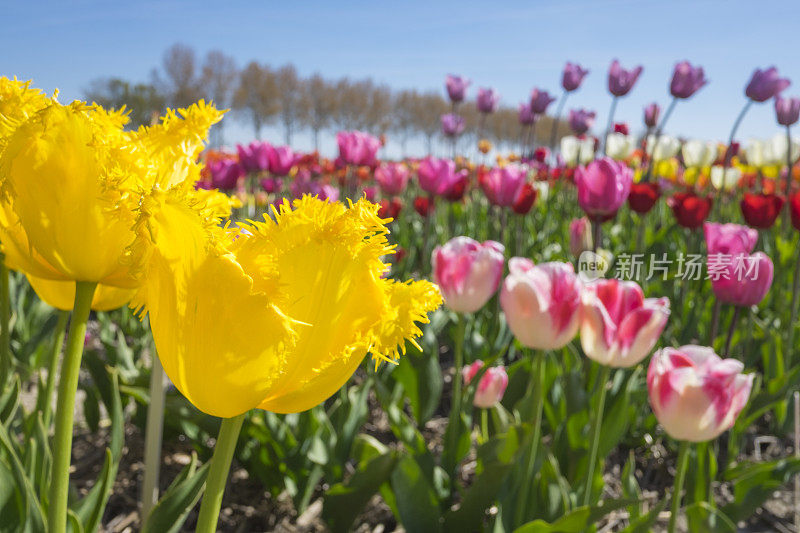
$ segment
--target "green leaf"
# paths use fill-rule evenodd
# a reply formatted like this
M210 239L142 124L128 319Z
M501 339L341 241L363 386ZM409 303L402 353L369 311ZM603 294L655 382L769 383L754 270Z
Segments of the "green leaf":
M658 520L659 515L665 508L667 504L667 499L662 499L657 505L648 512L636 519L632 519L629 525L620 533L650 533Z
M642 492L639 484L635 476L636 469L634 451L630 450L629 456L623 469L621 481L622 483L622 493L623 497L635 500L642 500ZM638 504L627 507L631 521L637 519L641 514L641 506Z
M328 526L334 533L348 531L357 517L370 499L389 478L398 460L397 452L393 451L378 456L369 461L363 468L359 468L346 482L337 483L329 488L324 497L323 516Z
M684 511L687 517L689 524L690 531L703 531L719 533L735 533L738 531L736 525L718 509L707 502L701 501L687 506Z
M435 533L441 530L440 511L435 491L426 478L419 464L411 456L404 456L397 464L391 475L391 485L394 493L399 514L399 519L407 531L415 531Z
M176 533L180 531L189 513L199 500L204 488L210 462L197 469L197 456L193 453L190 463L183 469L160 499L146 519L142 528L142 533Z
M8 466L13 476L14 482L14 486L20 491L20 495L23 500L25 531L44 531L44 514L39 501L30 480L26 477L24 468L14 447L11 439L4 425L0 424L0 452L4 452L8 461Z
M722 512L735 523L750 516L770 497L773 492L791 480L794 475L800 473L800 458L787 458L759 463L742 463L727 471L725 477L733 486L734 492L734 501L722 507Z
M596 506L585 506L579 507L567 514L551 524L542 520L535 520L516 529L513 533L582 533L591 529L591 527L609 513L613 511L627 506L637 502L634 500L621 499L608 501Z
M25 503L24 498L21 492L17 490L17 485L13 473L4 462L0 459L0 524L24 524L25 510Z

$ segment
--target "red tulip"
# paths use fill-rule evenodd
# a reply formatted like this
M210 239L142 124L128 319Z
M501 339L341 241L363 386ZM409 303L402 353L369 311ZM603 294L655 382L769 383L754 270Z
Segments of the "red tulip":
M789 202L789 207L791 215L792 224L794 228L800 231L800 190L790 197Z
M782 208L784 201L783 197L773 194L761 194L745 193L740 204L743 215L748 225L755 228L762 229L767 229L772 227Z
M512 206L513 211L518 214L523 215L527 214L533 206L537 197L537 190L529 183L525 183L520 189Z
M402 201L398 198L395 197L390 200L384 199L380 201L380 208L377 215L381 218L387 218L396 219L398 216L403 206Z
M632 183L628 198L628 202L631 209L637 213L644 214L651 210L660 196L660 188L658 184L653 182Z
M694 229L700 227L710 212L713 202L710 196L701 197L692 191L679 192L667 199L667 203L672 210L678 224L689 229Z
M427 197L419 196L414 199L413 204L415 209L420 216L424 217L428 217L433 210L433 203L431 199Z

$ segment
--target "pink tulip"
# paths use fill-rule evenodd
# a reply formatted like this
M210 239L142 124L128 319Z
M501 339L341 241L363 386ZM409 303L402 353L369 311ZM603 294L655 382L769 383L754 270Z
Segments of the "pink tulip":
M466 95L467 88L470 86L471 82L468 78L454 75L447 75L446 80L446 89L449 97L452 102L457 103L463 101Z
M245 173L244 169L238 162L233 159L220 159L209 162L207 165L211 178L211 187L217 189L224 191L231 191L236 188L239 180Z
M749 227L731 223L723 224L708 222L703 225L708 255L721 254L729 255L748 254L752 252L756 244L758 237L758 231Z
M502 365L488 368L480 380L474 396L473 405L480 408L491 408L498 404L502 399L508 383L508 377L505 369ZM469 366L462 369L462 375L465 385L469 384L483 367L484 363L480 360L477 360Z
M410 172L407 166L402 163L382 163L375 171L375 179L383 193L388 196L392 196L402 194L406 187L409 179Z
M744 367L742 362L732 359L723 360L715 354L712 348L692 345L679 348L665 348L656 352L651 360L648 371L647 381L650 404L657 419L671 437L683 441L701 442L713 439L732 427L736 419L748 400L753 382L754 374L742 375Z
M269 159L272 146L266 142L254 141L247 145L237 145L237 151L240 164L246 173L255 173L269 169Z
M481 183L481 185L491 204L503 207L508 207L513 205L526 181L527 175L526 169L519 165L515 164L509 164L504 167L491 169L485 176Z
M664 328L670 313L668 298L645 298L641 287L633 281L620 281L616 279L601 279L587 285L583 293L582 309L583 313L580 329L581 343L586 356L604 365L614 367L631 367L643 360L653 348Z
M591 226L589 219L585 217L572 220L569 227L569 234L570 238L569 245L570 252L574 257L578 258L584 251L591 250L593 244Z
M425 191L433 195L439 196L443 196L452 190L454 185L466 179L468 172L466 169L456 172L456 165L452 160L446 159L439 159L429 156L421 161L418 168L418 175L420 187Z
M575 183L577 187L579 205L590 218L601 222L612 219L619 208L627 199L633 179L633 172L628 166L607 157L590 162L586 167L580 166L575 170Z
M376 158L377 152L381 146L380 140L372 135L358 131L352 131L350 132L342 131L337 133L337 141L339 149L339 157L346 164L362 166L372 166L376 164Z
M509 274L504 281L500 298L501 305L509 327L520 343L527 347L546 350L562 348L574 338L578 331L580 322L581 300L581 284L575 274L571 264L553 262L536 265L529 259L516 257L509 260Z
M291 169L294 165L297 159L296 155L290 147L286 146L282 146L280 147L270 147L269 154L269 171L276 176L282 177L288 175Z
M762 252L751 254L742 253L709 255L707 259L707 267L713 290L716 296L721 302L746 307L757 305L763 300L770 288L773 280L774 267L770 258Z
M433 279L439 286L447 306L455 312L472 313L481 308L495 293L500 283L504 267L503 245L494 241L487 241L482 244L468 237L460 236L452 239L442 246L437 246L432 253Z

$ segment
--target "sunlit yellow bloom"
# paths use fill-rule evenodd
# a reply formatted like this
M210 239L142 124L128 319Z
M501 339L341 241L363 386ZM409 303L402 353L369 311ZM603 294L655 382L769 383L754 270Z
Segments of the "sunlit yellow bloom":
M52 307L66 311L72 310L76 291L76 283L67 281L53 281L26 275L30 284L40 299ZM127 304L135 294L135 290L108 286L102 284L97 286L91 306L92 310L99 311L106 311L116 309Z
M438 288L426 281L403 283L381 278L387 268L380 257L392 251L386 239L387 229L377 214L378 206L362 199L350 207L309 197L283 204L273 219L223 232L202 215L168 193L149 197L144 201L139 236L145 243L136 249L149 255L137 304L145 306L164 369L177 388L200 410L219 417L233 417L256 407L282 413L305 411L327 399L347 381L368 352L377 360L396 360L405 343L421 333L415 322L427 322L427 314L441 303Z
M8 266L44 280L97 282L110 287L134 288L138 281L127 254L135 236L134 230L141 194L155 188L190 187L199 176L198 155L209 127L220 118L220 112L202 102L177 113L170 111L160 125L131 132L123 129L128 119L123 110L111 111L77 102L66 106L50 100L24 120L13 121L17 126L6 139L0 162L0 235Z

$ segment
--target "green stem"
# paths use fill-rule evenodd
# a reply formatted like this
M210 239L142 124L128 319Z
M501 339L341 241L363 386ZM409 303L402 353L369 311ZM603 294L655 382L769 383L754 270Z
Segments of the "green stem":
M482 442L487 442L489 438L488 427L488 409L481 409L481 434Z
M463 356L463 348L466 325L465 319L463 313L458 313L454 352L454 361L453 394L450 415L448 425L448 434L450 437L448 444L448 451L452 453L454 458L456 453L455 447L458 439L458 424L461 412L462 396L462 378ZM452 467L455 471L455 460Z
M690 445L689 441L681 441L679 447L679 452L676 476L674 482L674 486L672 494L672 501L670 517L668 529L668 533L674 533L678 514L680 510L681 494L688 465Z
M91 304L97 283L77 281L75 297L66 350L64 355L58 389L53 450L53 461L48 512L48 532L53 533L64 533L66 529L70 465L75 399L84 344L87 321L91 310Z
M10 316L9 271L5 263L5 258L4 254L0 254L0 357L0 387L2 387L11 371L12 365L10 347Z
M50 427L52 408L52 396L59 359L63 346L66 327L69 317L69 312L61 310L58 313L58 318L52 342L51 351L49 355L47 375L45 385L43 411L43 420L45 429Z
M595 419L592 426L591 444L586 483L583 500L583 505L589 505L591 498L592 489L598 451L600 431L602 426L602 422L608 382L610 375L611 367L602 365L599 376L600 395Z
M163 429L165 394L164 378L165 374L161 362L154 348L152 354L152 363L150 381L150 400L147 412L144 458L144 465L145 469L143 481L142 500L142 516L145 521L158 500L158 493Z
M245 415L244 413L236 417L223 419L214 451L202 501L196 529L196 533L215 533L217 529L217 524L224 491L233 455Z
M533 401L531 412L532 416L532 431L529 450L527 455L526 474L519 492L519 499L516 506L515 525L519 526L528 520L527 512L529 508L528 502L531 486L536 473L535 469L538 449L541 438L541 427L544 399L544 364L545 354L534 354L533 359L532 377L529 381L526 396Z
M798 304L800 293L800 252L798 252L794 270L790 314L790 319L787 331L788 338L786 346L788 347L790 364L794 364L794 359L796 355L796 350L793 346L794 334L795 329L797 326L798 308Z

